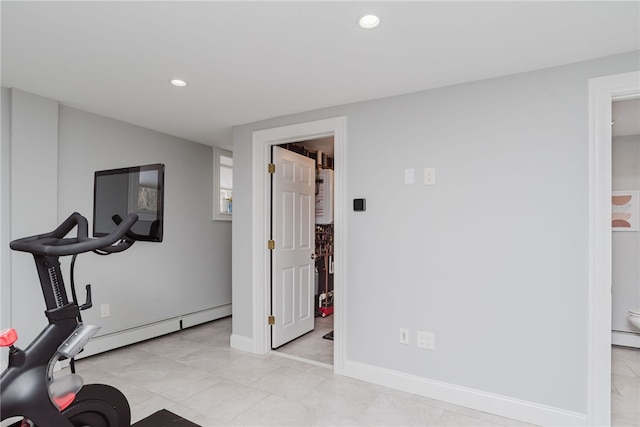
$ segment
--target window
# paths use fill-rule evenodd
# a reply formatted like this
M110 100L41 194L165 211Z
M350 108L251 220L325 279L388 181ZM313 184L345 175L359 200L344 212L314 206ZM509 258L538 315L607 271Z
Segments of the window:
M225 220L230 221L232 218L232 200L233 178L233 163L232 152L214 147L213 154L213 187L214 191L213 200L213 220Z

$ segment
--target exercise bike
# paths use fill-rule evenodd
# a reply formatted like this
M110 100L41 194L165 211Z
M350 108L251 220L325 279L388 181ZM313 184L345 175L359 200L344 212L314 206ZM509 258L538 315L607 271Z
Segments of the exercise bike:
M0 420L23 417L9 427L37 426L42 427L130 427L130 407L124 395L114 387L102 384L83 385L82 377L75 373L74 358L98 330L98 326L83 324L80 311L91 307L91 285L86 285L87 300L85 304L79 306L76 295L73 273L76 256L81 253L90 252L106 255L127 250L134 242L130 229L137 220L137 215L131 214L124 219L113 217L117 227L111 234L97 238L89 238L86 218L75 212L53 231L45 234L16 239L9 244L12 250L31 253L34 258L47 309L45 313L49 323L26 349L22 350L14 345L17 339L16 331L11 329L0 332L0 346L9 348L8 368L0 375ZM59 257L73 255L71 266L71 282L72 300L69 302L63 279ZM53 377L56 361L70 359L72 373L58 378ZM64 237L77 227L76 237Z

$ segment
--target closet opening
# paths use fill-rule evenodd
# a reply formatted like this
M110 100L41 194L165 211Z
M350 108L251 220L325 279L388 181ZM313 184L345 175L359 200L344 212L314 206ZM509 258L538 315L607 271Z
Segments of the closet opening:
M276 258L289 256L283 248L283 252L272 251L271 268L271 308L276 320L288 311L280 305L291 303L293 307L289 324L293 326L297 314L305 318L305 313L314 319L308 326L299 328L292 335L271 330L272 350L283 356L312 362L316 364L334 366L333 334L334 326L334 191L335 184L334 167L334 136L320 138L272 146L272 162L275 171L271 188L271 233L277 247L279 239L286 239L287 223L292 221L287 215L288 196L292 191L279 181L278 170L290 167L292 171L299 169L304 172L291 172L298 179L303 179L308 167L313 169L310 192L312 196L309 204L312 210L308 216L312 222L309 226L313 242L309 245L311 253L308 272L303 257L303 267L299 269L282 264ZM304 229L307 225L305 219L294 219L292 233L293 245L283 244L284 248L298 244L304 248ZM299 201L295 201L294 215L305 215L306 198L303 193ZM292 287L287 283L288 271L293 271Z

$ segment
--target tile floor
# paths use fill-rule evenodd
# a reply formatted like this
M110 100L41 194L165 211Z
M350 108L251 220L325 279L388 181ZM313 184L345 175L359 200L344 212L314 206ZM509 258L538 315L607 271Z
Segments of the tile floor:
M528 424L335 375L330 368L310 364L273 354L254 355L229 348L232 319L226 318L162 337L77 361L77 369L87 383L96 382L110 384L120 389L131 403L133 423L164 407L204 427L213 426L411 426L416 425L451 426L524 426ZM612 389L614 420L618 425L640 425L640 418L637 414L638 392L634 385L634 377L637 385L640 363L639 352L614 350L614 383ZM297 354L303 355L302 345L298 344ZM306 353L323 353L307 348ZM325 364L329 361L325 356L320 356Z
M612 385L611 389L612 411L612 426L640 426L640 350L636 349L614 346L612 349Z
M319 317L315 318L314 330L303 336L278 348L276 352L318 362L329 366L333 366L333 341L321 338L325 335L333 330L333 315L326 317Z

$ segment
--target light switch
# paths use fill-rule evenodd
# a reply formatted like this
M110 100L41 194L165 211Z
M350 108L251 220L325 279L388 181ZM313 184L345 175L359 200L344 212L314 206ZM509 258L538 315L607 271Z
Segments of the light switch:
M424 185L435 185L435 168L424 168Z
M407 184L414 184L414 179L415 173L413 168L409 168L404 170L404 183Z

